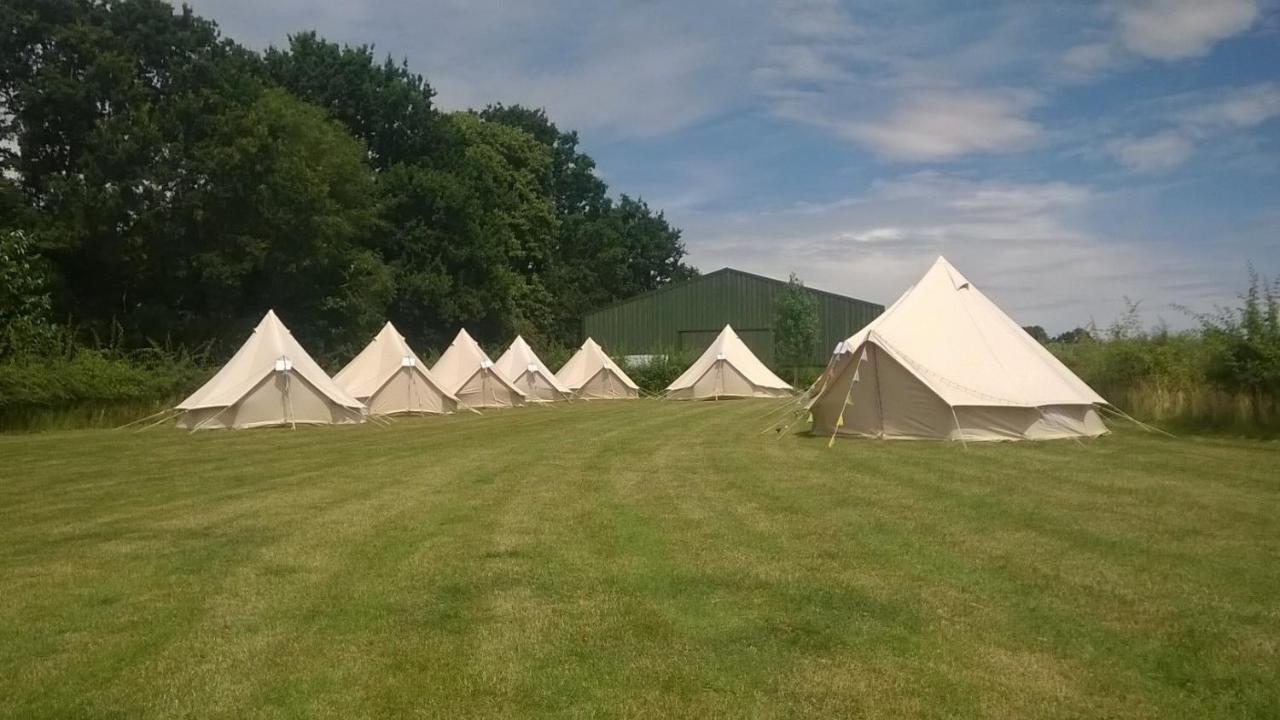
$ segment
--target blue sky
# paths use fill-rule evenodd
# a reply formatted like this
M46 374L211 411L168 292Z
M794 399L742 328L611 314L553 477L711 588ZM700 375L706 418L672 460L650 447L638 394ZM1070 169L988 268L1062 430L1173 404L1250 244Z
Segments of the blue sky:
M560 126L576 129L614 191L642 196L682 228L692 263L707 271L727 265L781 278L794 271L811 285L888 304L943 253L1018 321L1059 331L1094 320L1104 326L1124 310L1124 296L1140 302L1147 320L1189 325L1173 303L1203 310L1235 300L1251 261L1264 275L1280 276L1280 0L1150 0L992 3L909 0L874 3L827 0L543 0L193 0L195 10L219 22L227 34L255 48L284 42L288 33L310 28L335 41L372 44L426 74L446 109L516 102L545 107Z

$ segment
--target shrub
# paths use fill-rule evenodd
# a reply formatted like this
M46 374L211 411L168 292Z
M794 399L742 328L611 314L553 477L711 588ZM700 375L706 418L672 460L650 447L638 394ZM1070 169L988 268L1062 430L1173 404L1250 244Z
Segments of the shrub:
M212 374L204 365L203 356L185 351L155 347L127 354L107 349L73 347L63 352L45 356L23 355L0 362L0 430L31 430L49 427L118 425L177 402Z
M34 245L26 234L19 230L0 231L0 358L49 352L56 340L56 331L50 320L51 298L48 268L35 251Z
M665 350L649 356L643 361L629 361L624 358L615 358L630 378L645 392L651 394L660 394L696 360L699 354L681 350Z
M1174 333L1161 326L1147 331L1138 320L1137 305L1131 302L1126 313L1102 332L1075 331L1046 345L1051 351L1111 403L1143 420L1163 422L1191 429L1218 428L1255 433L1280 431L1280 285L1270 284L1251 271L1249 289L1242 294L1239 308L1221 308L1210 314L1190 313L1200 321L1200 329Z

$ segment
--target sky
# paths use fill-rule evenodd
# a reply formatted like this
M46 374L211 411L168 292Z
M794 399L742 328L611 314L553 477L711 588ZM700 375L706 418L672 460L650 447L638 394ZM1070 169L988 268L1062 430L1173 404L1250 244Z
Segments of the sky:
M443 110L505 102L543 107L561 128L575 129L613 192L642 197L682 230L691 263L705 272L728 266L784 279L793 271L811 286L889 305L942 254L1017 321L1058 332L1092 322L1104 328L1136 301L1145 322L1185 327L1195 323L1181 306L1198 312L1233 303L1248 281L1249 263L1265 276L1280 277L1280 0L1025 0L1012 2L773 0L189 0L194 9L250 48L284 45L290 33L310 29L333 41L372 45L426 75Z

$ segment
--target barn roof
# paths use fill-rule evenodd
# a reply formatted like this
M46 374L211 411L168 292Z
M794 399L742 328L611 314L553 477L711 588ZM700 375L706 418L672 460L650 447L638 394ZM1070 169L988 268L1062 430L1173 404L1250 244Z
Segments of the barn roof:
M588 312L587 316L636 302L648 300L672 291L722 275L734 275L780 286L786 286L789 282L729 267L725 267L685 280L669 283L659 288L608 303ZM806 285L805 289L817 295L829 297L841 301L867 304L882 308L883 306L877 303L810 287Z

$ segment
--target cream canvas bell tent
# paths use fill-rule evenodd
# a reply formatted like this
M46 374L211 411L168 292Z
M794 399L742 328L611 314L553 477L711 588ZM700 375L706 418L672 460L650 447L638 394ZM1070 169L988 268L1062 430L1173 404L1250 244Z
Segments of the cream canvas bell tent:
M380 415L407 413L443 414L455 411L458 405L457 398L442 388L396 328L389 321L374 338L356 357L334 376L335 383L366 405L371 414Z
M726 325L702 355L680 376L666 388L665 397L672 399L705 399L771 397L783 397L792 394L791 386L779 378L756 357L730 326Z
M502 374L475 340L463 328L431 369L432 376L461 403L472 408L491 407L508 407L526 404L524 393Z
M268 311L249 338L223 367L206 383L178 405L178 426L189 429L236 428L305 424L334 424L363 422L365 411L363 404L342 389L326 374L293 337L273 311Z
M557 379L566 387L570 388L577 397L590 400L603 399L633 399L639 397L639 388L627 375L603 350L593 339L588 338L581 347L556 374Z
M498 371L504 376L512 380L513 384L523 392L531 402L544 402L568 400L573 392L561 383L539 358L522 336L517 337L495 364Z
M838 346L824 374L815 385L816 396L812 402L813 432L822 435L853 435L886 438L928 438L962 440L1015 440L1095 436L1108 432L1096 409L1106 402L996 306L941 256L923 277L878 318Z

